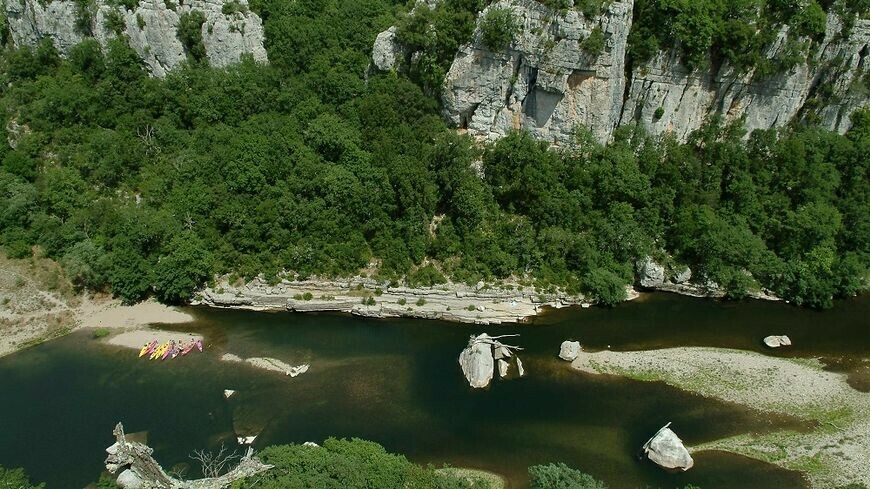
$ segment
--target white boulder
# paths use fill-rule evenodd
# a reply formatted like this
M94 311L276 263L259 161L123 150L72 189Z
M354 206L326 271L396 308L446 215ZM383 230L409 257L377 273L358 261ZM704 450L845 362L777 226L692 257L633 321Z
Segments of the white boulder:
M579 355L581 350L581 346L579 342L575 341L564 341L561 345L560 350L559 357L564 360L568 361L572 361L576 359Z

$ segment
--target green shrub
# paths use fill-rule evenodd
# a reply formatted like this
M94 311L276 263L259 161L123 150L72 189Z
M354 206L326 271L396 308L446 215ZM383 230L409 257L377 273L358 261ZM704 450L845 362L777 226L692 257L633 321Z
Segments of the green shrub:
M405 298L401 298L399 299L398 299L397 303L402 306L406 305L407 301Z
M431 287L437 285L446 283L447 279L431 264L417 269L408 274L407 279L408 283L413 287L420 287L418 286Z
M655 110L654 115L654 119L657 120L661 119L663 116L665 111L663 107L661 106Z
M590 55L595 56L600 55L603 50L605 45L605 41L602 29L598 26L596 26L587 38L582 41L580 46L583 51Z
M0 464L0 488L19 489L44 489L44 484L40 484L36 485L32 484L25 472L21 469L7 469Z
M144 29L146 27L146 23L144 17L139 13L136 14L137 25L140 30Z
M202 61L206 59L206 52L203 42L202 31L202 27L206 20L205 15L200 10L193 10L179 15L179 21L177 33L178 37L190 58L195 61Z
M248 10L247 6L243 5L239 0L230 0L223 4L222 9L222 13L228 16L236 13L247 14Z
M518 31L519 26L513 17L512 11L507 8L490 8L486 12L480 22L481 39L484 45L493 51L500 51L509 47Z
M298 445L271 446L262 450L258 455L263 462L275 467L254 478L248 478L238 482L233 487L237 489L279 489L291 487L315 487L319 489L360 489L383 488L446 489L482 489L486 487L483 482L473 483L461 477L439 472L410 463L404 456L391 454L378 444L358 439L329 439L324 441L321 447L309 447Z
M94 0L75 0L75 24L74 26L79 33L85 36L93 36L92 28L94 16L95 16L96 8Z
M425 299L421 297L416 301L416 305L421 307L425 305L426 304L426 300Z
M591 476L575 469L569 467L563 463L553 464L532 466L528 469L531 489L607 489L607 486L602 482L595 479Z
M93 337L96 339L102 338L107 336L112 332L107 328L99 328L93 331Z
M104 20L104 25L105 29L119 36L122 35L126 27L124 16L119 11L112 9L106 13Z
M312 300L313 296L312 293L309 292L305 292L302 296L302 298L306 301L308 301Z

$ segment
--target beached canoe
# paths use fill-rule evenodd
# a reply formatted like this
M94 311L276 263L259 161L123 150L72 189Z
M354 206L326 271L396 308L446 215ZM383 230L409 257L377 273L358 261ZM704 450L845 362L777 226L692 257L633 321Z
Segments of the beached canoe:
M197 339L196 341L196 345L197 349L201 352L203 351L203 344L201 339Z
M169 347L170 342L166 342L152 352L151 356L149 358L152 360L154 360L162 357Z
M140 358L151 353L157 347L158 341L154 340L147 344L140 350L139 356Z
M161 356L161 360L164 360L168 358L171 354L175 344L174 341L170 341L166 348L164 352Z
M196 347L196 341L192 341L188 344L182 349L180 355L185 356L186 355Z

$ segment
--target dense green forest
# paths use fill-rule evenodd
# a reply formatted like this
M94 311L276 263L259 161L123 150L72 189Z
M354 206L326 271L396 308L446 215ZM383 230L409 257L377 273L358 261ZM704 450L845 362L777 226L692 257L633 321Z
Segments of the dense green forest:
M211 69L198 56L163 80L149 78L138 57L123 39L112 40L104 53L94 39L83 42L62 60L48 41L33 49L5 49L0 59L2 107L11 144L0 144L0 243L11 257L26 257L36 250L60 261L79 288L109 291L129 302L154 294L165 302L183 302L217 272L274 279L284 269L299 274L349 275L375 260L380 278L398 281L409 274L421 283L437 283L445 276L470 283L514 276L594 297L608 305L620 301L634 278L633 261L649 254L664 262L690 264L697 279L721 283L734 298L763 287L799 304L828 308L835 297L852 295L866 287L870 252L870 188L867 177L870 146L870 112L855 113L852 129L845 137L808 126L756 132L745 141L739 124L725 125L713 119L684 144L624 126L605 147L578 131L576 144L553 151L520 132L484 147L446 128L431 88L459 39L470 34L480 2L448 0L422 24L403 12L407 7L390 0L323 0L300 2L259 0L251 5L264 18L270 66L248 60L227 69ZM408 74L368 74L369 50L377 32L398 21L402 37L426 52ZM419 34L431 22L440 23L435 38ZM485 176L481 179L473 164L482 160Z

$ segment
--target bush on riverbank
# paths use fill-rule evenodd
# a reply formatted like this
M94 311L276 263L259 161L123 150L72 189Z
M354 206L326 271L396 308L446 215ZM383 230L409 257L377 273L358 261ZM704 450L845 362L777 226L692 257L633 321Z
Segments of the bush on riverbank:
M481 482L473 482L445 473L439 473L430 467L422 467L408 461L404 456L391 454L377 443L356 439L328 439L319 447L296 445L284 445L267 447L257 455L265 463L274 465L273 469L254 478L250 481L245 480L235 483L232 489L281 489L291 487L315 487L322 489L415 488L424 489L484 489L488 486Z
M0 464L0 488L19 489L44 489L46 485L42 484L35 485L31 483L25 472L21 469L7 469Z

